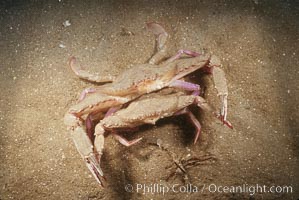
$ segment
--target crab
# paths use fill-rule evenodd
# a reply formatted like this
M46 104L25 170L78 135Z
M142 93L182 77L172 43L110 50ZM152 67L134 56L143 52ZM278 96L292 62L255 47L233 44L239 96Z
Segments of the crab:
M136 128L145 124L155 125L158 120L163 118L185 114L189 117L196 130L194 140L194 144L197 142L201 131L201 125L200 123L188 108L190 105L194 104L200 108L216 115L216 113L208 104L205 99L200 96L197 96L193 94L187 94L181 92L165 95L149 95L149 97L132 101L127 107L114 112L107 116L106 116L96 125L94 133L95 138L89 138L94 141L94 147L98 156L99 164L102 153L103 155L104 140L107 135L111 135L122 144L128 147L133 145L140 141L143 138L138 138L130 141L121 136L118 131L125 129L126 130ZM102 174L94 174L96 179L101 186L105 186L105 179L102 172Z
M221 101L222 106L218 115L222 122L231 128L231 124L227 121L227 100L228 92L226 79L219 60L216 56L208 54L203 54L188 50L179 50L177 54L158 64L163 58L166 55L168 34L160 24L152 22L147 24L147 28L156 35L157 43L156 48L157 50L148 63L137 65L125 71L117 76L101 76L92 74L83 69L74 56L69 59L69 65L76 75L83 79L93 82L101 83L112 82L93 88L87 88L82 92L78 103L74 105L69 109L64 118L65 123L71 131L72 138L79 152L85 161L87 166L102 186L103 180L102 181L103 173L100 167L99 163L103 145L103 134L96 133L95 139L93 141L93 133L90 128L91 118L101 119L105 120L124 105L133 101L143 95L157 91L168 87L181 89L194 92L192 98L195 96L199 100L200 87L196 84L181 80L189 74L197 70L201 69L213 75L214 83ZM157 119L163 117L160 115Z

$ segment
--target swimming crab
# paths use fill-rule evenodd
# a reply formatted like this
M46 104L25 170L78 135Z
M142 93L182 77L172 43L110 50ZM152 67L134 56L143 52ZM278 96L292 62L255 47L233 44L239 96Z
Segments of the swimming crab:
M220 113L218 116L226 126L233 127L227 120L227 100L228 92L226 79L219 60L216 56L208 54L203 54L187 50L181 50L174 56L158 64L166 54L168 34L161 25L152 22L147 24L147 28L156 35L156 54L151 58L147 64L141 64L133 67L117 76L104 76L94 75L84 70L77 62L75 57L71 57L69 61L69 65L76 75L83 79L99 83L112 82L93 88L85 89L81 94L79 102L69 109L64 118L65 123L71 131L71 134L77 149L85 161L87 166L100 184L103 185L103 173L100 167L100 157L102 152L104 135L98 130L106 126L97 126L94 139L90 126L93 118L108 120L110 115L114 116L122 106L131 102L135 105L134 100L143 95L160 90L167 87L179 88L185 90L194 92L189 98L196 98L191 102L203 100L197 95L201 92L199 85L181 80L182 78L195 71L201 69L213 75L214 83L222 104ZM155 103L156 109L160 108ZM130 112L136 112L130 108ZM163 117L159 115L157 119Z
M110 132L112 136L122 144L126 146L130 146L135 144L143 138L138 138L131 141L126 140L126 139L117 133L118 130L134 128L138 127L145 124L150 124L154 125L158 120L164 118L178 115L187 114L196 129L196 133L194 139L194 144L196 143L199 137L201 130L201 126L199 122L196 118L188 108L189 105L195 104L202 109L210 112L214 113L213 109L209 106L205 99L199 96L196 96L192 94L190 95L180 92L175 92L177 93L166 95L158 95L139 100L140 99L133 101L125 108L117 111L105 117L96 125L94 134L95 136L95 141L94 146L97 152L99 162L100 164L100 158L103 152L104 144L105 133ZM105 186L105 181L103 174L94 174L96 178L100 185Z

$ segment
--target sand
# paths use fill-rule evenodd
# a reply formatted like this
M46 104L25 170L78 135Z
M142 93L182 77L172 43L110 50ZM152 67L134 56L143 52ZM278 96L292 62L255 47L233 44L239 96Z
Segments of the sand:
M0 3L0 94L0 199L178 199L299 199L299 163L298 159L299 123L298 119L299 103L299 48L298 2L294 1L218 1L214 0L186 1L40 1L11 1L7 0ZM162 120L155 126L148 126L134 133L124 134L128 138L144 137L141 142L130 148L124 147L111 137L107 138L102 164L109 186L104 189L100 188L89 172L77 151L63 121L63 116L71 105L75 104L82 90L93 85L76 77L68 67L67 62L70 56L74 55L83 63L88 71L104 74L117 74L137 64L146 62L154 52L155 37L144 28L147 21L156 21L163 25L171 37L172 45L170 53L174 54L180 49L209 52L221 58L229 87L229 109L228 118L234 126L233 130L224 126L211 115L194 109L196 115L202 125L202 134L198 143L193 145L194 128L184 116ZM152 144L158 141L181 159L210 154L216 159L187 169L190 183L200 190L194 193L183 189L187 187L180 174L167 180L168 176L175 171L171 157L159 147ZM225 192L219 186L241 186L250 187L258 185L264 186L292 186L292 192L283 191L278 193L260 192L253 195L248 192ZM196 73L190 76L193 81L201 84L205 91L204 95L211 105L218 108L219 102L210 76ZM173 190L165 193L154 191L155 186L162 188L183 187L182 191ZM128 184L132 185L133 191L126 191ZM71 26L62 26L68 19ZM148 186L137 191L137 186ZM218 187L219 191L213 192L214 185Z

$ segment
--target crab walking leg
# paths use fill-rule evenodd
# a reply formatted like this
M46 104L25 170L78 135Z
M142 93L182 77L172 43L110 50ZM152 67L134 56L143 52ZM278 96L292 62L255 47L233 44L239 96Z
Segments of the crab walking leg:
M110 109L106 112L105 117L107 117L111 115L120 109L120 107L110 107L112 108L108 108Z
M212 108L210 106L205 99L200 96L195 96L194 99L195 97L194 103L197 104L198 108L199 107L205 111L211 112L212 113L214 112Z
M196 144L196 142L197 142L201 132L201 125L200 123L196 118L191 111L187 110L189 111L186 113L189 117L192 123L193 123L197 130L196 133L194 140L194 144Z
M168 47L166 43L169 36L167 32L165 30L160 24L153 22L148 22L150 23L146 23L146 25L147 29L153 33L156 37L156 47L157 51L152 57L149 61L150 64L156 64L164 58L167 54L166 49L167 51L167 47Z
M92 141L94 140L94 136L93 134L95 125L94 122L93 116L90 114L89 114L86 119L85 121L86 131L87 134Z
M114 133L112 134L114 138L118 140L122 145L123 143L123 145L128 147L133 145L137 143L141 140L142 140L142 138L138 138L133 140L128 140L116 133Z
M183 89L188 91L192 91L194 92L193 94L194 96L198 96L200 93L200 85L188 82L187 82L180 80L175 80L171 82L169 86L172 87Z
M199 96L200 94L200 90L196 90L192 92L192 95L195 96Z
M98 122L104 118L105 118L111 115L117 111L122 107L120 106L116 106L118 107L113 107L109 108L109 109L105 114L102 112L95 112L88 114L88 116L86 118L85 123L87 135L92 139L93 142L94 138L94 134L95 126Z
M115 132L114 130L112 134L113 136L113 137L117 140L122 144L128 147L133 145L140 141L143 138L139 138L132 140L128 140L123 137ZM111 116L111 115L116 112L121 108L117 107L113 107L109 109L105 115L104 119L105 118ZM139 129L136 127L131 127L131 129L137 129L135 128ZM100 123L99 126L101 126Z
M188 56L196 57L202 55L201 53L196 52L188 50L186 50L182 49L178 51L176 55L172 56L172 57L165 61L165 63L170 63L176 60L181 58L183 54L190 55Z
M97 74L92 74L83 69L81 65L79 64L74 56L72 56L69 60L69 65L72 70L79 78L89 81L99 83L111 82L115 80L116 77L111 75L101 76Z
M186 108L174 114L177 115L187 114L191 121L194 125L196 129L196 132L194 140L194 144L196 144L197 141L201 132L201 125L200 123L193 114L188 108Z
M94 141L94 132L96 124L102 119L104 118L104 114L103 112L100 112L96 113L92 113L88 114L87 118L86 116L85 125L87 134L91 140L92 141Z
M88 94L96 92L96 89L94 88L87 88L83 90L80 95L78 102L82 101L86 96Z

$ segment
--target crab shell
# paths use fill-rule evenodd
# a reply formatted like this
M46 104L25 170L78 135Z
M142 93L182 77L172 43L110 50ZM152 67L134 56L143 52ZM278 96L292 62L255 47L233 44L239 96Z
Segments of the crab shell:
M176 60L172 62L159 65L145 64L137 65L130 69L124 72L117 77L113 83L108 84L98 87L97 90L102 93L115 96L141 95L144 94L159 90L159 89L167 87L175 80L177 80L203 67L207 67L211 56L208 54L196 57Z
M159 96L151 98L147 98L142 100L138 100L133 102L126 108L118 111L100 121L100 123L96 126L102 126L106 130L111 130L121 128L131 128L139 126L145 124L155 124L157 120L174 115L185 108L194 103L198 103L200 106L206 110L212 110L207 104L205 100L201 97L192 95L186 95L182 93L175 93L175 94Z

